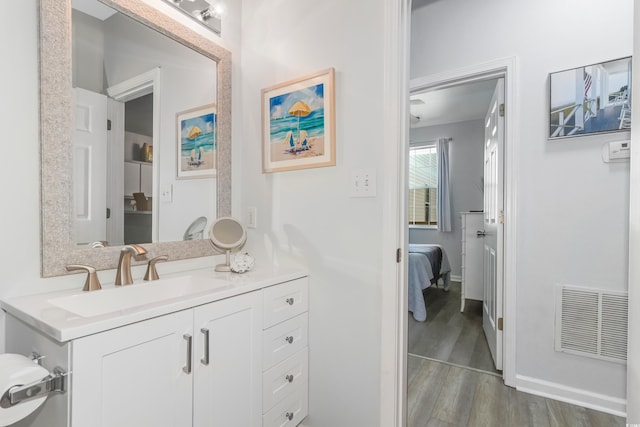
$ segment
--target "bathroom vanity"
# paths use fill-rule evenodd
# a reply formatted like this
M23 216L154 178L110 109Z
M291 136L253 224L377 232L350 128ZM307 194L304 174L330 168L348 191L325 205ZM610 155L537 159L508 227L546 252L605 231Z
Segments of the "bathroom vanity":
M9 299L0 303L6 312L7 351L27 355L35 352L45 357L41 362L47 368L59 367L70 373L67 392L50 396L41 409L16 425L43 426L154 426L296 426L306 416L308 404L308 279L304 270L256 270L240 275L205 269L178 276L116 288L105 286L102 290L89 292L67 291Z

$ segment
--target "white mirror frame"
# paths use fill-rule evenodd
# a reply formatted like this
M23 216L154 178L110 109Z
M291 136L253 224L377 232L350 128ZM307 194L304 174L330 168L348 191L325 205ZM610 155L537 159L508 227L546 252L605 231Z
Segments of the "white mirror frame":
M69 264L85 264L100 270L116 268L120 246L95 249L76 246L73 242L72 171L72 92L71 61L72 55L71 0L40 0L40 118L41 152L41 277L61 276L68 273L64 267ZM100 0L106 4L217 62L217 102L218 107L217 188L216 204L218 217L229 216L231 212L231 53L140 0ZM142 244L147 250L149 259L159 255L168 255L170 260L193 258L216 254L207 239L199 240Z

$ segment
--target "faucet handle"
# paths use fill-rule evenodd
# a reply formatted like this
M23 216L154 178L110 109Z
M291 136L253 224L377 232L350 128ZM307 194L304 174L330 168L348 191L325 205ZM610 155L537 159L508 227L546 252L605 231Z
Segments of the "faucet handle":
M167 261L169 256L163 255L154 258L149 261L146 272L144 278L145 281L155 280L160 279L156 269L156 263L166 261Z
M86 280L84 284L83 291L92 291L101 289L101 285L98 278L95 268L90 266L84 265L77 265L74 264L66 266L67 271L83 270L87 272L87 276Z

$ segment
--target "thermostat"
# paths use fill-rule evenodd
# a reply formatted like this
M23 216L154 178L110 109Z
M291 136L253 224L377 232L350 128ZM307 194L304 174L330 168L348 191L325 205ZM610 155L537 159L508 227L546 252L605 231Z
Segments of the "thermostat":
M630 158L630 146L631 142L629 139L624 141L612 141L605 144L606 149L602 151L605 162L625 160Z

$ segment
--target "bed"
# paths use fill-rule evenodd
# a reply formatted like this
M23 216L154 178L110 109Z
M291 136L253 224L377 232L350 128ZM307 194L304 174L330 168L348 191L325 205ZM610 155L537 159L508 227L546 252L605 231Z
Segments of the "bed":
M449 291L451 268L445 251L440 245L422 244L409 244L408 275L408 308L413 314L414 320L424 322L427 316L426 306L423 294L423 290L435 284L437 285L439 279L442 279L445 291Z

